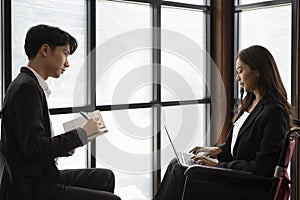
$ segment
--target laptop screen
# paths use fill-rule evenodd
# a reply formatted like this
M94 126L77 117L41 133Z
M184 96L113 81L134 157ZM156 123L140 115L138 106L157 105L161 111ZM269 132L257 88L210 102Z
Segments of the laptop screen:
M164 125L164 130L165 128L166 133L171 145L174 152L178 161L180 160L179 157L178 152L176 150L171 138L169 133L166 127L166 125Z

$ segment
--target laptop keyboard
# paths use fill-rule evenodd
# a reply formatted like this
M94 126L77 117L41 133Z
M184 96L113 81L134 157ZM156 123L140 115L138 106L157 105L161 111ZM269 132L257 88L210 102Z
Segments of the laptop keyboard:
M184 164L185 162L186 165L190 165L188 166L195 164L194 160L192 158L193 154L186 153L182 152L180 152L180 156Z

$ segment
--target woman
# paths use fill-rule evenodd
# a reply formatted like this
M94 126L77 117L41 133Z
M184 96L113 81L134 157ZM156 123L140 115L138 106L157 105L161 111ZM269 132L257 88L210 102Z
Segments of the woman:
M285 132L292 126L292 122L291 118L292 114L291 108L287 100L286 92L280 77L278 69L274 59L270 52L264 47L256 45L245 49L239 52L235 59L237 74L236 79L239 83L241 88L241 102L237 113L233 119L233 125L224 144L213 147L195 147L190 152L196 155L193 158L197 163L209 166L234 169L251 172L257 175L272 177L279 158L282 142L285 136ZM181 199L185 177L183 173L185 169L179 166L176 160L172 160L168 167L167 171L155 198L157 200L172 200ZM198 155L199 152L208 152L206 156ZM247 96L243 97L245 91Z

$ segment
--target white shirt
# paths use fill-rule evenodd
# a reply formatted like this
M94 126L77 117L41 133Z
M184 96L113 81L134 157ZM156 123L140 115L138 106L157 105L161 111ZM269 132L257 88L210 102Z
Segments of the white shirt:
M39 84L43 90L47 98L49 98L49 97L51 93L51 91L48 86L44 79L33 69L29 67L26 67L29 69L33 72L37 79L39 83Z
M233 151L237 138L238 134L240 130L240 129L246 120L250 113L249 113L245 111L238 119L234 124L232 136L231 145L231 153L233 156Z
M33 72L37 79L39 83L39 84L43 90L45 94L45 95L47 98L48 99L51 93L51 91L48 86L48 85L42 77L33 69L27 66L27 68L31 70ZM54 136L54 132L52 126L49 110L48 111L50 122L51 135L52 137Z

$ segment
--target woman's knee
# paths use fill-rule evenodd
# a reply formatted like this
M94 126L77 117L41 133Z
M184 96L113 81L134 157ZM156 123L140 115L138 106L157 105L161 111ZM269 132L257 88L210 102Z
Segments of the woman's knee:
M176 158L174 158L169 162L172 164L177 164L178 162Z

